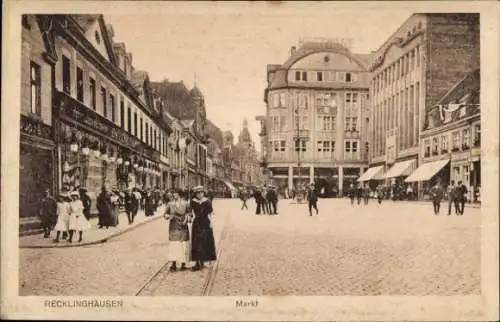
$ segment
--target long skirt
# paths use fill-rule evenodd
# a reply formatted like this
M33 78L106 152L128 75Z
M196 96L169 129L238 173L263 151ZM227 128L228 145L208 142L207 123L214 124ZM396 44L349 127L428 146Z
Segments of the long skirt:
M66 213L67 214L62 214L58 216L57 222L54 228L55 231L66 231L69 229L69 225L70 215Z
M174 261L182 263L188 263L190 260L190 248L189 241L169 241L168 249L168 253L167 260L170 261Z
M85 218L86 217L82 214L77 217L75 215L71 215L70 217L69 224L69 228L70 230L81 231L87 230L91 228L89 221Z
M200 227L194 223L193 224L192 234L191 255L191 261L216 261L216 254L214 237L212 228L208 227Z

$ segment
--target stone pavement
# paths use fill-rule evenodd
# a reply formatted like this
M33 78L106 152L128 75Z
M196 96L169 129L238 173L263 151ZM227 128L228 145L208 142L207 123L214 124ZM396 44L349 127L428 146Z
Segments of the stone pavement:
M349 199L323 199L319 201L320 215L309 217L306 204L292 204L286 201L280 201L279 216L255 216L249 212L232 218L228 226L217 274L211 295L227 296L246 295L317 295L338 296L383 295L453 295L480 294L480 209L466 209L464 216L445 216L443 207L440 216L433 216L431 204L424 204L388 201L379 205L371 200L368 206L360 205L351 206Z
M107 241L112 238L116 237L130 230L140 226L148 222L159 219L164 210L164 206L160 206L154 216L149 217L145 216L144 210L140 210L134 220L134 224L129 224L127 216L125 212L121 212L119 215L119 224L115 227L113 227L98 229L98 218L92 218L89 220L92 227L83 233L83 239L81 243L76 242L70 243L61 239L59 243L54 243L53 240L55 238L56 232L52 230L50 238L43 238L43 234L20 236L19 241L19 246L22 248L41 248L64 247L73 247L90 245Z
M147 223L104 243L72 248L21 248L19 256L19 295L24 296L30 295L39 296L89 296L93 295L106 296L131 296L142 286L145 281L165 263L168 249L168 222L160 216L161 219ZM235 206L236 200L214 200L214 206L216 218L214 224L216 242L220 239L221 226L225 223L225 218ZM194 272L190 277L198 277L195 282L203 282L203 277ZM199 296L201 283L195 292ZM185 286L182 290L190 290Z

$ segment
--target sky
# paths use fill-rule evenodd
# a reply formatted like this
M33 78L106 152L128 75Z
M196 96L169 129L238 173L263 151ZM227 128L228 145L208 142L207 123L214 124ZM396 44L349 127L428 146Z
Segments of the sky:
M349 38L352 42L351 51L358 53L368 53L379 48L412 13L407 11L361 11L341 12L332 7L318 5L307 9L289 5L228 5L224 3L202 4L180 9L171 6L134 14L104 14L106 23L112 24L115 33L114 42L125 42L126 50L132 53L134 69L147 71L152 81L167 79L171 81L183 81L190 90L196 78L196 84L204 94L208 118L224 131L231 130L236 139L241 129L244 119L248 119L248 126L257 149L261 149L259 137L260 123L254 119L258 115L265 115L264 91L266 86L266 64L283 64L289 56L291 46L298 45L299 39L307 37L336 38Z

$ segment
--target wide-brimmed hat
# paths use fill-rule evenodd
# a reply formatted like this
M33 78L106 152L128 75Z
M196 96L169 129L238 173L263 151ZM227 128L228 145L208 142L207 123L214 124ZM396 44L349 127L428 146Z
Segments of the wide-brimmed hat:
M70 194L71 197L75 196L76 197L80 197L80 195L78 191L72 191Z
M202 186L197 186L192 189L194 193L202 192L204 191L204 187Z

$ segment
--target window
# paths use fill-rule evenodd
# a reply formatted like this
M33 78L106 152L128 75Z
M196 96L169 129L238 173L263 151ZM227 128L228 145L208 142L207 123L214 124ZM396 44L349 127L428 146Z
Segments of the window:
M317 148L318 152L322 152L323 150L323 141L317 141Z
M272 126L273 131L279 131L279 116L272 116L273 125Z
M31 113L38 115L41 115L41 70L39 65L31 61L30 66L30 80L31 102Z
M358 151L358 142L356 141L351 142L352 144L351 149L352 147L352 152L355 153Z
M345 151L346 153L350 153L351 151L351 143L350 141L346 141L345 144Z
M134 136L138 137L138 121L137 112L134 112Z
M281 140L280 143L280 150L281 152L285 152L286 150L286 142L285 140Z
M335 128L335 122L336 118L333 116L323 116L322 119L322 129L326 131L333 131Z
M281 116L280 119L280 131L286 131L286 116Z
M302 79L303 81L307 81L307 72L303 71L305 72L302 72Z
M157 136L156 129L154 129L153 132L153 148L156 149L157 147Z
M272 141L270 142L272 146L274 151L277 152L279 151L279 142L277 141Z
M330 148L330 141L324 141L323 144L323 152L325 152L329 153L331 151Z
M94 79L92 78L91 77L89 81L90 99L90 105L95 112L96 109L96 83Z
M345 131L349 131L351 127L351 119L350 117L346 117L345 120Z
M301 79L301 73L300 71L296 71L295 74L295 79L296 81L300 81Z
M125 123L125 117L124 102L122 99L120 102L120 125L122 129L124 129Z
M285 101L286 97L285 98L285 93L280 93L279 96L279 105L280 107L284 107L286 106L285 102L286 103Z
M63 92L69 95L71 94L71 73L70 69L71 69L70 63L70 59L63 55L62 64L62 70L63 88Z
M274 94L272 95L273 99L273 107L279 107L279 96L278 94Z
M458 151L460 148L460 133L457 131L456 131L452 133L452 142L453 146L452 151Z
M424 141L424 155L425 157L429 157L430 155L430 140L428 139Z
M149 130L150 141L149 145L152 146L153 146L153 141L154 139L153 134L153 130L152 125L150 125Z
M351 117L351 131L357 131L357 117Z
M150 145L149 144L149 130L148 123L146 120L145 125L145 138L146 144Z
M317 72L317 81L323 81L323 73L321 72Z
M348 72L346 73L345 74L345 82L348 83L352 82L351 74L352 73Z
M442 136L441 137L441 153L448 153L448 136L444 135Z
M132 130L132 116L130 104L127 109L127 128L126 130L130 133Z
M79 67L77 67L77 73L76 71L77 81L77 100L81 102L85 101L84 100L84 93L83 74L83 70Z
M352 101L354 105L356 105L358 100L358 93L352 93Z
M142 142L143 138L143 119L144 118L140 117L140 139Z
M111 118L112 122L116 122L116 112L115 99L114 95L110 94L110 100Z
M308 120L308 116L302 116L302 123L300 127L300 129L308 129L309 127Z
M295 151L297 152L301 151L302 152L306 152L307 148L306 146L306 142L302 140L295 140Z
M481 137L480 130L480 124L476 124L475 126L474 124L474 146L476 147L480 146Z
M105 88L103 87L101 87L101 97L103 112L103 116L106 117L107 117L108 112L107 109L107 93Z
M438 138L436 137L432 139L432 153L433 155L437 155L438 153L438 148L439 146L438 142Z
M466 128L468 129L464 129L462 133L462 148L464 149L468 149L470 146L470 129Z
M346 103L350 103L351 101L351 93L345 93L345 101Z
M416 58L416 66L419 67L420 65L420 46L417 46L416 49L415 60Z

